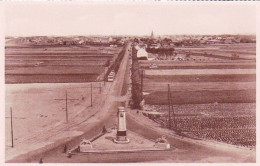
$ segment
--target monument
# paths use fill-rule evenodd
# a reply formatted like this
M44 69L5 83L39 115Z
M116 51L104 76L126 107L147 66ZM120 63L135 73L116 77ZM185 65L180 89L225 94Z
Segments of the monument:
M114 142L120 144L129 143L130 141L127 137L126 122L125 108L123 107L118 107L118 124L116 138L115 137Z

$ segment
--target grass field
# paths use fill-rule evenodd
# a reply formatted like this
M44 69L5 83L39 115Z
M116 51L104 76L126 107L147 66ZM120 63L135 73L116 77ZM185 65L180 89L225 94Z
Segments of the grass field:
M193 54L191 53L198 53L202 55L206 53L206 54L219 55L225 57L231 57L234 53L238 55L239 57L249 59L255 60L256 58L256 44L254 43L240 43L238 44L216 44L208 45L201 47L192 47L176 48L176 50L181 51L190 51L191 55Z
M190 51L191 57L197 57L205 60L180 61L168 60L139 61L141 68L145 70L143 91L149 94L144 95L145 103L145 109L149 111L155 110L166 114L159 118L149 116L164 127L169 126L168 115L168 84L170 84L173 108L176 115L176 119L177 129L181 130L182 134L193 138L204 139L208 139L246 147L255 148L256 142L256 79L255 44L236 44L232 45L210 45L198 48L194 47L187 48L176 48L177 51ZM248 60L243 59L235 60L228 59L227 57L231 57L234 52L243 58L252 59ZM150 69L149 66L152 63L157 63L158 69ZM219 55L214 58L208 58L210 54L215 55ZM174 125L173 118L172 120L172 127ZM197 54L192 56L193 52Z
M245 90L250 89L255 90L256 88L256 83L254 82L210 82L212 83L204 82L175 82L175 83L168 81L170 82L150 82L148 85L148 82L144 88L145 93L146 92L161 91L167 91L168 89L168 84L170 84L170 87L173 92L178 91L191 91L216 90Z
M172 76L168 75L152 76L145 76L145 79L143 79L148 81L146 82L255 82L256 80L256 75L254 74L241 74L237 75L182 75Z
M5 83L54 83L77 82L89 82L94 81L102 74L103 74L107 67L113 63L113 59L117 57L118 54L121 50L121 48L100 47L88 46L39 46L17 45L7 46L5 52Z
M221 103L248 103L255 102L256 94L255 69L197 69L180 69L176 70L145 70L144 91L150 93L149 95L145 96L145 100L147 104L168 104L168 94L167 96L168 85L169 83L171 88L173 103L176 104L191 104L212 103L216 102Z
M161 75L165 76L168 75L172 76L179 75L215 75L228 75L245 74L256 74L256 70L254 69L195 69L197 70L191 69L178 69L174 70L145 70L145 75L149 76L152 75L152 76L157 75L155 76Z
M6 75L5 78L5 82L9 84L17 84L17 83L21 84L26 83L69 83L67 82L75 83L86 82L90 82L97 79L96 78L100 75L98 74L57 74L51 74L53 75L47 74L40 74L42 75L36 74L31 74L27 75L21 74L15 74L11 75Z
M84 54L93 53L102 53L111 54L118 53L121 51L117 48L112 48L108 47L104 48L103 47L85 46L59 46L55 45L51 46L40 46L42 45L36 46L18 45L14 45L10 46L8 43L6 46L6 55L13 54L19 54L22 50L22 52L31 54L34 53L52 53L52 52L67 53L71 52L78 53L86 53ZM33 51L32 49L33 47Z
M172 94L173 104L191 104L212 103L216 102L221 103L248 103L255 102L256 94L256 82L255 84L256 77L256 73L255 69L233 69L176 69L159 70L161 69L153 70L145 70L144 87L144 91L150 93L149 95L145 96L146 103L151 104L167 104L168 102L167 96L168 84L170 84Z
M172 91L172 96L173 104L191 104L212 103L216 103L214 102L221 103L252 103L256 102L256 96L255 89L249 90L251 89L246 89L248 90L208 90L188 91ZM147 104L168 104L168 99L167 92L157 91L156 91L145 97L145 100Z
M105 66L106 62L107 61L101 60L73 60L69 59L71 60L45 60L41 61L44 62L39 66L62 66L60 65L67 66ZM10 66L13 67L31 67L35 66L35 64L40 60L23 60L23 62L22 64L20 60L5 60L6 64L5 66L6 68Z
M5 68L6 71L4 72L7 74L32 74L50 74L48 75L57 74L100 74L103 72L104 68L105 67L99 66L65 66L61 65L59 66L40 66L34 67L13 67L15 66Z

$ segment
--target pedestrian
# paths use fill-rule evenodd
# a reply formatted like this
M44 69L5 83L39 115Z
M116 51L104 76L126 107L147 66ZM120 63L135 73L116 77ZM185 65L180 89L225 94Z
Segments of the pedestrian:
M107 132L107 130L104 124L102 131L103 134Z
M43 159L41 157L39 163L40 164L44 163L43 162Z
M71 158L72 156L71 151L69 151L68 156L68 158Z
M65 144L63 148L63 153L66 153L67 151L67 145Z

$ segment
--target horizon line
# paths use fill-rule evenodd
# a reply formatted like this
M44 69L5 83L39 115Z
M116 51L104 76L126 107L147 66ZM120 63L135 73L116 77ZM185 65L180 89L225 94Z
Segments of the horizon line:
M6 35L5 38L8 37L35 37L39 36L38 37L42 36L55 37L68 37L85 36L151 36L146 34L142 35L126 34L120 34L114 35L116 34L111 35L105 34L92 34L86 35L80 34L76 34L74 35L26 35L22 36L24 35L19 36L17 35ZM215 35L251 35L256 36L256 34L254 33L238 33L234 34L230 33L224 33L222 34L168 34L154 35L155 37L160 36L187 36L187 35L191 36L195 36L212 35L210 36Z

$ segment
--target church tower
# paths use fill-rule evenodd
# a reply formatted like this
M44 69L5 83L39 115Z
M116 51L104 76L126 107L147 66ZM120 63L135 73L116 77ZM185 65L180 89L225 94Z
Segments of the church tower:
M154 35L152 30L151 37L151 39L154 39Z

